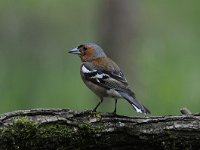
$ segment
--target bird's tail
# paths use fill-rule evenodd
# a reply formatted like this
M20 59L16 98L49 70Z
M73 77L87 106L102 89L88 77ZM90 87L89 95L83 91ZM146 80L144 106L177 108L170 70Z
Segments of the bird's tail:
M137 112L146 114L150 114L151 113L145 106L141 104L137 101L135 96L133 92L131 91L127 91L129 92L119 92L123 98L125 98L133 107L136 111Z

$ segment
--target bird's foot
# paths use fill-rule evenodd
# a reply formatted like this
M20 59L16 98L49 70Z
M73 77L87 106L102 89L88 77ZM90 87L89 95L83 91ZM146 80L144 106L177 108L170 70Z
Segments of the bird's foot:
M95 107L92 111L92 112L96 112L96 108Z
M110 114L113 116L117 116L116 110L115 110Z

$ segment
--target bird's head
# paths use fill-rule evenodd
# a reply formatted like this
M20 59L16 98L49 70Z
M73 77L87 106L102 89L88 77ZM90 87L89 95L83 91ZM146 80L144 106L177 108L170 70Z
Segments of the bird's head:
M106 55L101 47L94 43L85 43L78 46L78 47L73 49L69 51L69 53L76 54L78 54L83 62L90 61L94 60L94 59L102 57L106 57Z

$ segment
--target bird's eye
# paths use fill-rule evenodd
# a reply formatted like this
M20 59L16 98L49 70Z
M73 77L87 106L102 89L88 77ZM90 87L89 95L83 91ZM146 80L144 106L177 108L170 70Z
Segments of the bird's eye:
M83 50L86 51L88 49L85 47L83 47Z

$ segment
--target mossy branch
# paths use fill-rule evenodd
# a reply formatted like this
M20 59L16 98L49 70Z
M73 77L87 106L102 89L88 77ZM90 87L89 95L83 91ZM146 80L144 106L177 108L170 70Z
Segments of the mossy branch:
M200 149L200 114L192 115L193 114L178 116L148 117L137 117L115 116L105 113L96 113L89 111L78 112L67 109L37 109L33 110L23 110L4 114L0 116L0 149L16 150L21 149L37 150L54 149L62 150L67 149L122 149Z

